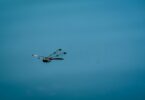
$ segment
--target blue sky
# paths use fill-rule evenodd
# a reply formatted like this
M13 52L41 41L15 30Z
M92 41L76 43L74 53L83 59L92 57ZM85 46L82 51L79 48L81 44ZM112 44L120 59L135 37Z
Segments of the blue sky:
M33 100L31 99L40 100L109 100L145 100L145 61L144 63L145 55L145 4L144 0L75 0L71 1L61 0L12 0L0 0L0 53L1 56L0 61L0 99L5 100L12 100L10 99L19 100ZM65 61L55 61L49 64L45 64L38 60L31 57L31 54L48 55L58 48L60 48L69 53L64 57Z

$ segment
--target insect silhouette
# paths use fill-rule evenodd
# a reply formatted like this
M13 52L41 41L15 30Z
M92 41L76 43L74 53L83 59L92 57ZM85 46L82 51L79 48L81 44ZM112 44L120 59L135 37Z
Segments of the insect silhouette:
M43 62L46 63L48 63L54 60L64 60L64 58L62 56L67 54L68 53L61 50L63 49L58 49L52 53L48 56L40 56L36 54L32 54L32 57L39 59Z

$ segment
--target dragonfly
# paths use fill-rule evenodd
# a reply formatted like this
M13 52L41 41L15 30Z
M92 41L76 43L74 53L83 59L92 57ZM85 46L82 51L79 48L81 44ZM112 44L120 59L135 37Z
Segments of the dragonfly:
M57 49L57 50L50 54L51 55L45 56L40 56L36 54L32 54L32 57L39 59L43 62L46 63L48 63L55 60L64 60L63 55L66 55L68 53L61 50L63 49Z

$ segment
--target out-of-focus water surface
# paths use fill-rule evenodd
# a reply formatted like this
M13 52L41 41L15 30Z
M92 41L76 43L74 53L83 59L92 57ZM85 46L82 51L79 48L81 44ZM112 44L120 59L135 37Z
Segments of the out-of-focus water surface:
M0 0L0 100L145 100L145 0ZM58 48L61 48L69 53L64 57L65 61L55 61L48 64L45 64L36 59L32 58L31 54L48 55Z

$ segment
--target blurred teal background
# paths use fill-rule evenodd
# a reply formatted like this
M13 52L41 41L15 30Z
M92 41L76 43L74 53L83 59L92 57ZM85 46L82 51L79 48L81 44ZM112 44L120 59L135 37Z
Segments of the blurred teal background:
M0 100L145 100L145 0L0 0ZM45 64L36 59L32 58L31 54L37 54L46 56L48 55L58 48L60 48L69 53L64 57L65 61L55 61L48 64Z

